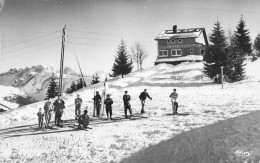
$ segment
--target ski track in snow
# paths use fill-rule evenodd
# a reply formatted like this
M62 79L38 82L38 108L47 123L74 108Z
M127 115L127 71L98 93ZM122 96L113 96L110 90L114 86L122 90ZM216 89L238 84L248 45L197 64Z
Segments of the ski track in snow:
M255 110L259 110L260 100L260 96L258 91L260 87L260 78L258 73L251 73L260 68L260 62L258 61L247 65L246 71L249 78L241 82L228 84L224 83L224 89L221 89L221 85L216 85L205 79L198 78L194 81L194 76L203 75L197 72L203 67L201 63L184 63L178 66L162 65L138 72L129 75L125 78L108 82L110 87L107 93L111 94L114 101L113 108L113 113L114 117L120 116L124 115L122 96L126 89L131 96L131 103L134 113L140 112L140 101L137 99L140 93L145 87L153 100L147 100L145 109L148 119L136 120L102 124L96 124L90 125L91 129L87 131L75 130L71 128L61 128L52 132L35 130L37 119L36 115L38 108L43 107L44 102L41 102L22 107L12 111L0 114L0 162L16 161L27 162L68 162L118 162L124 158L148 146L173 137L177 134L193 129L245 114ZM74 119L74 99L78 92L83 99L83 107L88 107L89 115L92 115L93 107L93 103L92 98L94 89L90 87L64 97L66 104L65 112L62 119ZM186 116L162 116L171 112L171 104L169 96L173 88L176 88L179 95L179 107L178 111L181 113L190 113ZM185 76L185 81L171 80L171 73L178 71L179 76ZM101 84L97 90L101 92L103 88ZM20 126L30 125L34 128ZM6 131L5 128L11 128Z

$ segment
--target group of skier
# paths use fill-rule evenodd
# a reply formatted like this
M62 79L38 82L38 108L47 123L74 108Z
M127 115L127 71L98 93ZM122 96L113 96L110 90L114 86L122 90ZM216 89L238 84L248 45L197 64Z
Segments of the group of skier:
M50 128L50 123L53 113L55 113L55 117L54 119L55 125L60 125L62 121L61 118L63 114L65 106L65 102L58 95L58 99L52 104L49 98L45 103L43 112L41 107L38 113L37 113L39 125L39 129L43 129L43 124L45 119L45 128ZM77 94L77 98L75 98L75 120L78 120L79 128L81 128L81 124L85 130L86 129L89 123L90 119L88 113L87 106L84 111L84 114L81 115L81 108L83 100L81 99L79 94ZM128 118L127 112L129 111L131 118L133 115L131 105L130 103L131 97L128 93L126 90L123 96L123 99L125 118ZM93 99L94 101L94 116L100 117L101 103L102 99L98 91L96 91L96 93ZM104 103L108 120L112 120L112 107L113 101L110 96L110 94L107 94ZM178 108L178 103L177 101L178 95L175 88L173 91L170 95L172 106L173 114L178 114L177 110ZM145 113L144 108L146 99L149 98L151 101L152 99L148 93L146 88L139 96L139 98L141 102L141 114Z
M126 90L123 96L123 100L124 108L125 118L128 118L127 112L129 111L131 117L133 116L130 102L131 98L132 97L128 94L128 90L127 92ZM110 121L112 118L112 107L113 101L108 93L106 96L106 100L105 98L104 102L105 107L106 111L107 117ZM96 112L96 115L94 115L100 117L101 99L102 99L98 91L97 90L96 94L93 99L94 100L94 104L95 108L94 112ZM145 90L140 94L139 98L141 101L142 106L141 111L141 113L144 113L144 109L145 101L147 97L152 100L152 99L147 92L147 89L143 89Z

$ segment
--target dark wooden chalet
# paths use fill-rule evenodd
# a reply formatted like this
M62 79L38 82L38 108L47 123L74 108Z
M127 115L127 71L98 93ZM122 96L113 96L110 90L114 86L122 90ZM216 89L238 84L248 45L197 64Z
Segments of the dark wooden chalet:
M177 26L175 25L172 30L166 30L159 34L155 39L157 41L158 47L158 53L157 58L155 62L155 65L162 63L167 63L176 65L182 62L191 61L201 61L203 60L203 56L205 53L205 49L208 44L205 28L197 28L181 29L177 29Z

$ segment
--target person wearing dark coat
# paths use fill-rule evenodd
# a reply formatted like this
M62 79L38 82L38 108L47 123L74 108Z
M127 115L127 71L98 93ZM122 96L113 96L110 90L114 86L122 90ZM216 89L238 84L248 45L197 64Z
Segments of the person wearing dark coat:
M112 108L113 100L111 99L109 94L107 94L107 97L104 102L106 110L106 113L109 120L112 120Z
M125 118L129 117L127 115L127 110L129 110L130 114L130 116L132 116L132 112L130 102L131 98L129 94L128 95L128 91L125 91L125 95L123 95L124 109L125 114Z
M140 95L139 94L139 98L141 101L142 108L141 109L141 113L144 113L144 109L145 101L147 97L151 100L152 100L152 99L149 95L147 91L147 89L144 89L143 93L142 91Z
M55 125L59 125L60 123L61 122L62 122L61 118L63 114L63 110L65 107L65 103L60 97L59 95L58 98L53 104L55 113Z
M94 102L96 110L97 115L99 118L100 113L100 109L101 97L98 91L96 91L96 95L94 97Z
M177 109L178 111L178 102L177 101L178 95L175 88L174 90L173 88L173 91L170 95L171 100L172 104L173 115L174 114L178 114Z
M81 126L82 124L83 129L87 129L87 128L89 124L90 118L88 114L87 115L88 111L86 110L84 110L84 114L83 115L79 115L78 118L79 118L78 121L79 126L78 127L80 130Z

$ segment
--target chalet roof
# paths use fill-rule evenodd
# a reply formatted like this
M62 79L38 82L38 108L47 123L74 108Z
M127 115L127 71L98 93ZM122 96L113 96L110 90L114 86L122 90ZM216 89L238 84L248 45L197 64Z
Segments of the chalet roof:
M208 45L207 37L206 35L205 28L190 28L188 29L177 29L176 33L173 33L173 30L166 30L160 33L155 39L156 40L166 39L181 38L197 38L201 37L202 34L205 40L205 44Z

